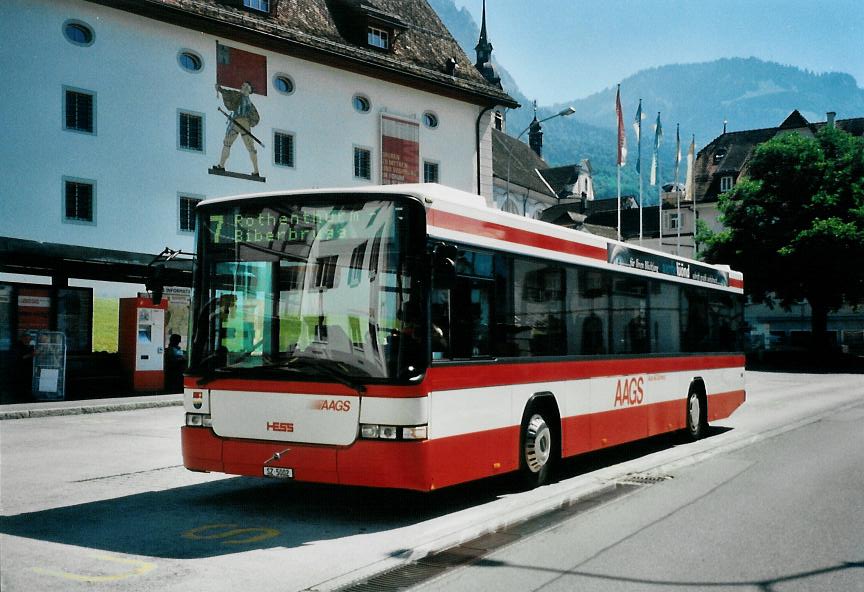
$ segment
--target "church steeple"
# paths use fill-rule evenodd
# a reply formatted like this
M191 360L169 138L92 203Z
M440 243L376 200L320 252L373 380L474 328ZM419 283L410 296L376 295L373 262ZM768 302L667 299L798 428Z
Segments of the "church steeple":
M477 58L475 66L486 79L501 88L500 79L496 74L491 62L491 56L493 47L488 39L486 23L486 2L484 0L483 5L482 20L480 36L478 43L475 48Z
M536 99L533 103L534 111L534 117L529 127L529 147L536 153L538 157L542 158L543 134L541 125L537 118L537 102Z

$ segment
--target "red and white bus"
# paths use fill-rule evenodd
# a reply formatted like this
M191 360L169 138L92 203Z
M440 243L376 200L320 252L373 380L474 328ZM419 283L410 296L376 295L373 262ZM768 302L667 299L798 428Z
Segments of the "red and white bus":
M197 207L197 260L194 274L193 337L184 395L186 422L181 431L184 463L189 470L424 491L518 470L532 486L546 482L559 459L675 430L686 430L694 439L703 435L709 421L727 417L744 401L744 358L740 351L743 317L743 276L729 269L643 249L489 208L481 197L436 185L398 185L382 187L273 193L207 200Z

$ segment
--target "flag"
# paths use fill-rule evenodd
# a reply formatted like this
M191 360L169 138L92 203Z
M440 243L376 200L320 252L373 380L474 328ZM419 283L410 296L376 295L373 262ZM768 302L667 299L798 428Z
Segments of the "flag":
M660 112L658 112L657 118L654 127L655 133L650 179L649 183L652 187L658 183L658 169L659 149L662 139L662 127L660 119Z
M695 135L693 135L687 154L687 166L685 186L686 198L690 200L694 200L694 175L695 153Z
M267 96L267 56L249 52L217 42L216 81L219 85L239 90L244 82L249 82L255 94Z
M642 112L642 100L640 99L633 125L638 145L641 147L641 132L643 115ZM636 170L637 174L641 173L641 149L637 153Z
M616 111L618 130L617 166L624 166L626 162L627 149L626 148L626 136L621 105L620 94L620 85L619 83L616 98Z
M680 124L676 124L676 148L674 166L674 173L677 184L679 173L679 169L681 157L680 130ZM675 191L679 190L675 186Z

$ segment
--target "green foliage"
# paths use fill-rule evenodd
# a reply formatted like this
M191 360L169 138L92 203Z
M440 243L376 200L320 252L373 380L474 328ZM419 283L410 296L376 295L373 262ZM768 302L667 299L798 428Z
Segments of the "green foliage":
M796 133L783 134L759 146L750 162L749 178L720 197L718 205L726 231L707 237L706 260L728 263L745 273L745 285L750 296L759 301L769 301L774 294L785 307L798 300L807 299L814 313L814 334L824 330L824 320L829 310L836 310L845 302L855 305L864 299L864 147L864 141L840 130L825 127L815 138L804 137Z
M116 298L102 298L96 297L93 303L93 325L92 329L93 351L118 352L118 346L119 314L119 300Z

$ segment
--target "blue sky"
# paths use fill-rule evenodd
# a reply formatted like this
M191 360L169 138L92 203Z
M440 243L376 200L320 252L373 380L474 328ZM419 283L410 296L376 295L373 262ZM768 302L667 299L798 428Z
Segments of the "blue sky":
M641 69L673 63L703 62L723 57L755 57L818 72L840 71L855 76L859 87L864 86L864 0L487 0L487 25L495 56L513 75L524 93L544 105L580 98L609 87ZM467 8L480 26L483 0L454 0L457 6Z

